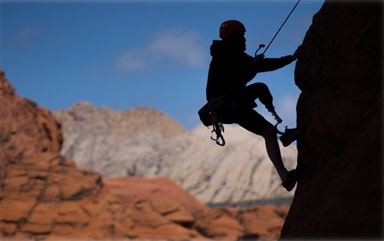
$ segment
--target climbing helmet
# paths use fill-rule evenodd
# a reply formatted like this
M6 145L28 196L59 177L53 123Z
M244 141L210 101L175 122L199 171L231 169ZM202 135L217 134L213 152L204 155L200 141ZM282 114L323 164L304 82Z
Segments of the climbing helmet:
M220 36L223 40L228 39L239 36L243 36L246 31L245 27L244 26L241 22L237 20L231 19L232 20L227 20L223 22L220 26L220 30L219 32Z

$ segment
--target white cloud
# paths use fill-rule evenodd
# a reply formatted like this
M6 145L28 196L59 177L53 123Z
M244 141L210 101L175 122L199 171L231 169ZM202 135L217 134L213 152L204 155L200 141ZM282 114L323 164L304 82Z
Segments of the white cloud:
M28 27L23 29L22 29L15 34L10 40L10 42L11 46L16 47L28 47L32 39L42 33L42 31L40 28L34 27Z
M151 64L149 63L154 61L150 58L149 54L144 51L135 50L131 50L119 58L118 63L118 68L123 72L131 72L139 70L144 68L149 65Z
M200 44L200 37L198 33L192 31L182 30L170 30L159 33L152 38L146 45L136 49L130 49L118 58L117 63L118 70L125 73L134 72L140 70L144 70L163 63L168 62L189 67L199 67L203 66L204 52Z

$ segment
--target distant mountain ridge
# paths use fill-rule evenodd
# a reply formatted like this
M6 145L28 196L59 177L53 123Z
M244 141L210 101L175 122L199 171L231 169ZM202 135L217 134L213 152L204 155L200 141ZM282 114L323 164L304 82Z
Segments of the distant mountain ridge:
M115 128L120 128L119 132L115 132L123 137L145 133L147 134L152 133L159 134L163 137L167 138L186 133L188 131L174 120L167 116L163 113L150 108L140 107L121 112L110 109L106 107L96 107L88 102L82 102L75 105L68 110L60 110L55 112L55 116L66 122L71 121L75 122L79 125L74 125L70 127L77 128L75 127L87 128L87 125L97 123L99 128L106 128L111 131Z
M288 197L292 195L281 188L279 178L267 155L263 138L248 132L241 128L228 125L224 133L228 144L224 147L219 147L209 139L210 132L205 126L199 126L189 132L171 118L156 110L147 108L136 108L121 112L105 108L96 107L89 103L80 103L67 110L61 110L55 113L56 118L63 124L64 141L62 154L76 160L78 165L95 169L105 176L133 176L148 177L167 176L182 186L200 200L206 203L232 203L245 202L258 199ZM294 168L296 161L296 149L292 147L282 148L282 153L285 164L290 169Z

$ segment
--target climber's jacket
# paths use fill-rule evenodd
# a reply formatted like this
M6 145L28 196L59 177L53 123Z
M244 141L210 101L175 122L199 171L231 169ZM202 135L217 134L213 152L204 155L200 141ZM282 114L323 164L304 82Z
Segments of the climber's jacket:
M245 53L244 44L235 39L231 40L214 40L210 48L212 59L209 68L207 85L206 90L206 96L208 103L203 106L198 112L200 119L204 125L209 126L222 123L229 124L237 122L237 117L245 110L256 107L254 97L245 95L244 90L248 82L255 77L257 73L276 70L289 64L293 61L293 57L290 55L279 58L265 58L263 57L255 58ZM273 103L265 103L267 108L273 110Z
M255 77L257 73L276 70L294 61L291 55L286 56L279 58L258 58L258 60L244 52L244 50L236 41L228 40L214 40L210 48L212 59L209 68L208 78L206 90L206 95L207 101L217 98L228 96L232 96L242 92L241 91L247 84L250 81ZM252 105L254 105L254 101L252 100Z

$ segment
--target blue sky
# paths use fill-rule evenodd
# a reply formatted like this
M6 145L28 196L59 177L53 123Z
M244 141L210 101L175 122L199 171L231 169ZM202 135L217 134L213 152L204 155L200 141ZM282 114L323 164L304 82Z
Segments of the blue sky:
M41 106L53 110L68 108L81 101L88 101L97 106L105 106L120 110L124 110L134 107L152 107L166 113L187 128L191 129L200 123L196 112L205 102L205 89L208 67L210 59L209 48L212 40L218 39L218 30L220 23L227 19L238 19L246 25L247 52L252 55L260 43L267 44L293 6L296 1L95 1L0 1L0 67L4 69L8 78L21 96L33 99ZM260 74L252 82L264 82L270 87L277 111L284 121L283 125L295 126L295 103L300 92L294 83L294 63L279 70ZM267 57L278 57L291 54L302 41L315 13L320 9L323 1L310 1L302 0L297 8L266 54ZM271 118L260 105L257 110Z

